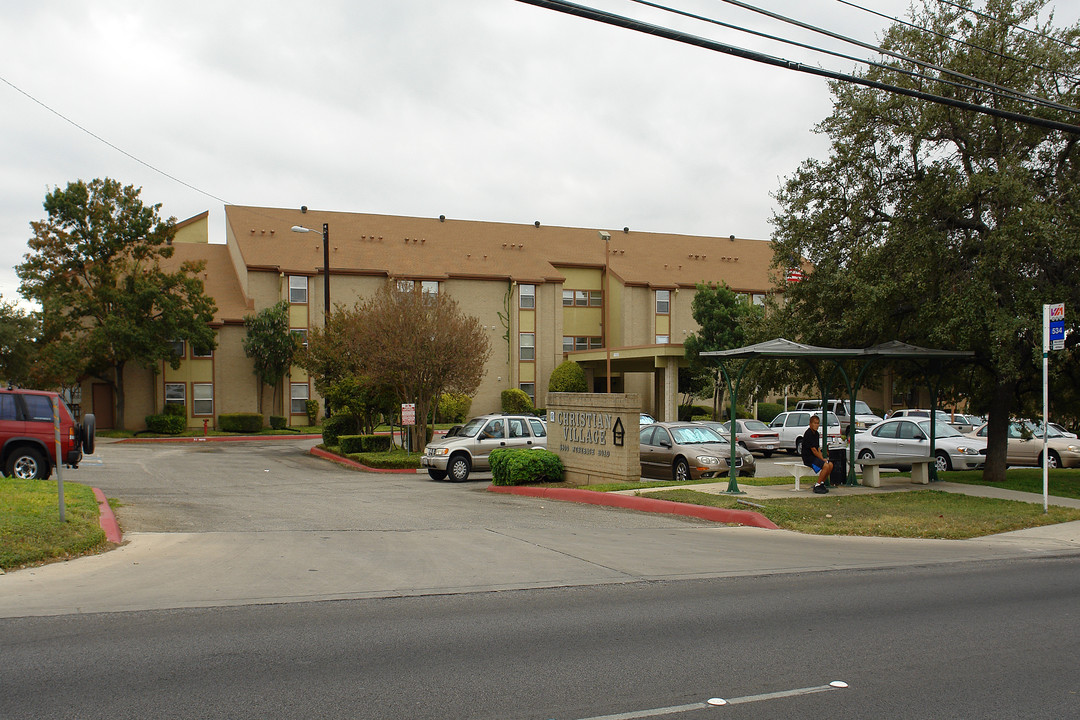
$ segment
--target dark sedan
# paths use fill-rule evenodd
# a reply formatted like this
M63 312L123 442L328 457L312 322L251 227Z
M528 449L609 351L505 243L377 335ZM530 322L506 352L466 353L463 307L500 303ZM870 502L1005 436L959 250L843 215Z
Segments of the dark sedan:
M688 422L680 423L661 422L648 425L640 430L640 459L642 476L667 480L682 481L710 478L721 479L729 474L728 458L731 450L730 439L699 423ZM753 476L756 471L754 457L750 452L736 445L736 466L740 475Z

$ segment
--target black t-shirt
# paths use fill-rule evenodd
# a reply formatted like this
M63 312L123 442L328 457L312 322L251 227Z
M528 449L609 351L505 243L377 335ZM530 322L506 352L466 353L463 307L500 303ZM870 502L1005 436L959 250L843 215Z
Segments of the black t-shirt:
M820 436L818 432L809 426L803 436L802 449L802 460L805 465L810 466L815 462L822 462L819 458L813 454L813 449L820 446Z

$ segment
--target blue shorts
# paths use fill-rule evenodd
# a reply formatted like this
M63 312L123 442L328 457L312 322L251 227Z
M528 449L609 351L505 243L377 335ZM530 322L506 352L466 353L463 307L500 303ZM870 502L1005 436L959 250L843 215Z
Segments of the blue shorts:
M821 460L815 458L808 464L815 472L820 473L823 467L823 464Z

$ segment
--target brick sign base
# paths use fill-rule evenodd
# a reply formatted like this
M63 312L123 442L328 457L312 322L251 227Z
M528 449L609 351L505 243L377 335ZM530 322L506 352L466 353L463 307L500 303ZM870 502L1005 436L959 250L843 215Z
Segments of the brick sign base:
M548 437L547 449L558 454L565 468L564 480L583 485L640 480L639 427L641 403L639 394L567 393L549 393L547 397Z

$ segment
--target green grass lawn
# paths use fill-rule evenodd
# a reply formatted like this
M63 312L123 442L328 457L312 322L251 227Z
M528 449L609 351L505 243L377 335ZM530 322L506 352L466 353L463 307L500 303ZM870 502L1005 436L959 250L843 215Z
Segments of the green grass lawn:
M6 570L52 559L80 556L98 551L107 546L105 534L98 524L98 502L89 487L75 483L64 482L66 522L60 523L57 485L56 481L22 480L11 478L0 478L0 567Z
M952 482L1000 487L1005 489L1042 494L1043 490L1042 468L1012 468L1007 471L1006 480L1000 483L993 483L982 480L982 471L954 471L941 474L940 480ZM1080 499L1080 469L1055 469L1048 472L1049 495L1058 497Z
M649 497L708 506L735 509L752 509L764 515L782 528L810 534L953 539L963 539L1064 522L1080 520L1080 509L1051 507L1046 515L1039 504L977 497L932 490L841 497L756 500L759 507L749 508L731 496L722 496L686 489L674 489L648 493Z

